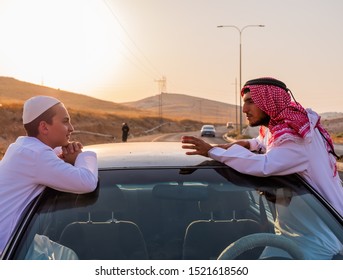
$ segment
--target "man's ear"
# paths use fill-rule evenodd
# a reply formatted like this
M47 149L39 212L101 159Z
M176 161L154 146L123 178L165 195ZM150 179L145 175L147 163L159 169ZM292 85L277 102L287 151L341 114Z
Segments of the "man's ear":
M43 135L47 135L47 134L49 130L48 125L46 121L41 121L39 124L38 128L39 134Z

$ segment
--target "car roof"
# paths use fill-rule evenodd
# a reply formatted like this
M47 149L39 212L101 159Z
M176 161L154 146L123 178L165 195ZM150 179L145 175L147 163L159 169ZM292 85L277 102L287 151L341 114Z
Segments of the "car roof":
M99 169L112 168L127 168L150 167L177 167L192 166L200 164L209 159L205 157L197 155L190 156L185 154L186 150L182 149L182 142L126 142L124 143L115 143L92 145L87 146L83 149L96 152L98 157L98 163Z

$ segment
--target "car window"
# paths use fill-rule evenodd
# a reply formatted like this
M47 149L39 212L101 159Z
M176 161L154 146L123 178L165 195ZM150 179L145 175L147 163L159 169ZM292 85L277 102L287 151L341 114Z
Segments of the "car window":
M226 167L201 166L187 168L103 170L99 172L100 180L98 189L91 194L77 195L47 190L37 212L33 217L24 234L20 236L20 242L15 251L13 258L20 259L178 259L217 259L226 247L243 237L258 233L281 234L291 237L301 249L306 258L311 258L314 251L325 251L328 246L339 247L343 239L342 226L335 217L313 194L309 193L304 184L300 180L280 178L257 178L250 176L244 176ZM258 259L266 247L259 247L241 254L238 259ZM305 238L292 238L295 233ZM282 226L287 221L288 231ZM321 241L313 242L314 238Z
M204 129L214 130L214 126L212 125L205 125L201 128Z

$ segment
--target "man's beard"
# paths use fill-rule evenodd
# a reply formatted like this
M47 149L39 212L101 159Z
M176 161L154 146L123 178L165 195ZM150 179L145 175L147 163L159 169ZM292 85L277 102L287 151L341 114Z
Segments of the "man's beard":
M270 116L266 115L264 117L257 121L249 125L252 127L260 126L264 126L268 127L268 125L270 121Z

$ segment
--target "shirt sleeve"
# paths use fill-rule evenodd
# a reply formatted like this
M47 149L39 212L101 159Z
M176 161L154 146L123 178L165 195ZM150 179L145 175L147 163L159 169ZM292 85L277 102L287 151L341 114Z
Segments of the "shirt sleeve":
M308 158L306 155L306 150L302 145L296 144L292 141L288 141L279 146L271 148L266 154L257 154L239 145L233 145L228 150L216 147L211 149L209 152L209 156L213 159L223 163L242 173L257 176L262 176L283 175L302 172L308 167Z
M249 150L252 151L258 151L260 146L261 146L261 144L258 140L257 138L252 138L254 139L248 139L247 141L249 142L250 146Z
M91 151L84 151L78 155L74 165L65 162L56 155L54 151L46 149L41 153L36 162L35 175L36 184L44 185L57 190L62 191L79 194L91 192L96 189L98 177L97 154Z
M264 144L265 139L261 138L260 134L258 137L251 139L246 140L249 142L250 146L249 150L252 151L260 153L264 153L266 152L266 148L265 143Z

